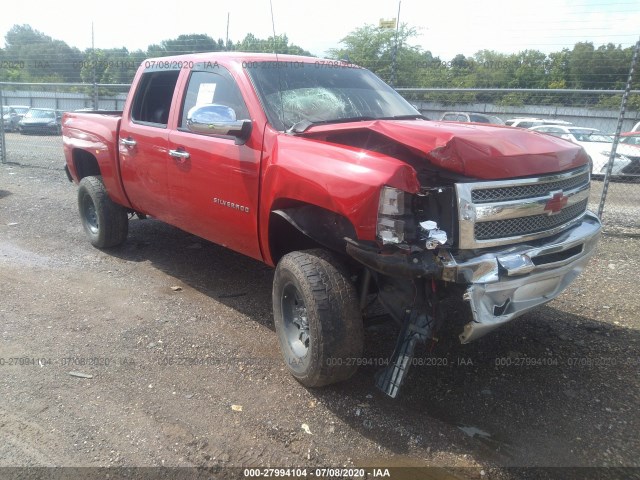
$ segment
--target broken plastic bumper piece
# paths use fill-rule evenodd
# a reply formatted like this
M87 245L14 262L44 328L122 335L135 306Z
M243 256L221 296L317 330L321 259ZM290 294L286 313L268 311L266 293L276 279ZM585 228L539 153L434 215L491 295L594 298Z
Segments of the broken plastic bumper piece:
M469 285L463 298L469 302L474 321L467 323L460 337L461 343L467 343L480 337L497 327L558 296L582 271L595 252L601 229L600 221L593 213L587 212L579 224L555 236L545 238L529 244L522 244L474 256L464 251L455 255L443 250L438 253L443 267L443 279Z
M392 398L396 398L399 392L400 388L408 373L413 357L415 348L418 343L423 343L431 336L432 324L428 316L417 309L406 310L406 312L401 331L397 341L395 350L388 366L376 373L376 387Z

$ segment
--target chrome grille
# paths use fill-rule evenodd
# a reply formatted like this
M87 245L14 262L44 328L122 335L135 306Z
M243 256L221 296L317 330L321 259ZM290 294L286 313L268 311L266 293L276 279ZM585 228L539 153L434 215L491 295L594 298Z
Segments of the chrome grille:
M537 197L541 197L547 195L551 192L559 190L570 190L582 185L586 185L589 181L589 171L579 175L562 180L542 183L495 188L475 189L472 192L472 201L476 204L488 203Z
M557 234L575 220L582 218L587 206L590 184L590 170L587 165L571 171L529 178L468 183L459 183L455 185L458 207L458 248L463 249L485 248L534 240Z
M515 218L504 220L485 222L475 224L475 238L478 240L485 240L533 234L549 230L569 222L578 217L586 210L588 200L584 200L564 209L558 215L549 215L545 214Z

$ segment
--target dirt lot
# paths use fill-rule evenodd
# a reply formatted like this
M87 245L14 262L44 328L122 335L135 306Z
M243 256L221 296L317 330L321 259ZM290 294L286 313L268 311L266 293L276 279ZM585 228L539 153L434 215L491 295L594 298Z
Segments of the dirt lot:
M374 366L363 367L349 383L318 390L306 390L284 371L273 327L270 298L272 270L263 265L154 220L131 220L129 240L122 248L103 253L91 247L84 237L76 210L76 188L63 176L61 155L53 149L42 161L0 166L0 439L0 466L157 467L209 467L215 478L244 477L244 471L225 467L367 467L370 479L373 467L434 467L427 470L391 470L392 478L500 478L620 478L640 476L640 297L637 293L639 236L614 234L603 237L598 254L580 278L559 299L466 347L449 338L418 354L430 365L414 366L399 399L389 400L373 387ZM390 354L393 330L383 325L367 330L367 356L374 358ZM545 471L533 467L580 467L607 467L576 472L574 468ZM37 147L21 150L24 159ZM69 371L93 376L85 378L69 375Z

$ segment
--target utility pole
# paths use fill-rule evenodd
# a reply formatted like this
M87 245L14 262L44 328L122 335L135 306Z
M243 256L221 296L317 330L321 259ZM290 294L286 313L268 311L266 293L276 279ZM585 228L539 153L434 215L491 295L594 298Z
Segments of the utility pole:
M228 51L229 33L230 14L230 12L228 12L227 21L226 34L225 47L225 51Z
M400 18L401 0L399 0L398 7L398 12L396 20L396 27L395 44L392 51L392 59L391 74L390 85L394 88L396 81L396 66L397 62L398 40L399 34Z
M4 126L4 110L2 110L4 103L2 90L3 86L0 84L0 162L5 164L7 160L6 155L6 140Z
M97 63L95 52L94 24L92 20L91 26L92 62L92 72L93 94L93 109L98 111L98 96L96 63Z

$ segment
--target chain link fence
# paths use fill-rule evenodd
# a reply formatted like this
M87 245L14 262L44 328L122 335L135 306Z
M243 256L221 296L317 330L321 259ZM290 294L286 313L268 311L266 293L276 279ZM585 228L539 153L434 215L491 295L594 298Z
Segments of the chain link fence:
M129 87L128 84L39 83L12 83L0 82L0 103L2 107L2 120L0 127L1 158L3 163L13 163L40 168L61 169L64 163L61 132L61 117L64 112L82 110L122 110Z
M589 208L600 213L606 228L640 235L640 110L634 106L640 105L640 91L628 91L624 102L625 91L597 90L473 89L438 89L400 88L397 90L431 120L490 122L505 123L511 127L532 128L540 133L559 137L583 146L591 159L593 181ZM3 161L41 168L60 169L64 161L59 124L60 115L65 111L90 110L122 110L129 85L53 84L22 84L0 83L0 102L3 106L3 124L0 128L0 152ZM39 109L38 115L46 113L51 121L29 132L20 118L28 108Z

